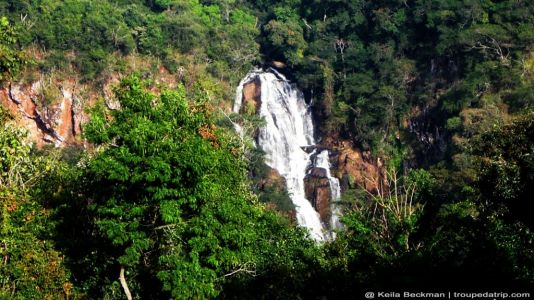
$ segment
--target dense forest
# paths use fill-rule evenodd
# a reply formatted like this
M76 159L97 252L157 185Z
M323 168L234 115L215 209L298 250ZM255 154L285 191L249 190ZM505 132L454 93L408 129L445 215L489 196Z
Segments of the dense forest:
M362 298L365 291L408 290L502 290L525 291L534 284L534 224L531 216L534 186L534 2L523 0L255 0L7 0L0 2L0 82L3 94L11 94L11 86L45 82L33 102L40 111L57 104L63 90L57 82L75 82L80 91L77 100L88 120L82 126L82 135L58 147L33 141L16 113L0 105L0 258L0 299L202 299L206 298L269 299ZM275 65L310 99L318 136L325 148L344 142L383 162L382 180L387 188L374 192L352 183L343 186L343 227L333 240L317 243L308 237L308 232L295 224L287 192L276 188L259 188L267 172L263 152L233 129L237 121L250 133L263 125L257 115L229 113L238 83L252 68ZM104 91L114 81L111 96ZM118 104L110 108L108 97Z

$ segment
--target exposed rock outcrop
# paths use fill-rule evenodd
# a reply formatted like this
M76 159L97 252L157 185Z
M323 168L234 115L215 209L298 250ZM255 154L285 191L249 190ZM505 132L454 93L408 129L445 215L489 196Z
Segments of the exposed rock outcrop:
M261 83L258 77L251 81L247 83L243 86L243 103L240 113L244 113L253 115L257 113L260 109L261 105Z
M275 68L279 69L283 69L287 67L287 65L283 62L274 60L270 62L269 65Z
M286 185L286 181L285 178L280 175L278 171L272 168L266 166L268 169L266 176L261 179L258 186L260 190L264 190L270 188L275 188L283 190L287 189Z
M53 144L56 146L62 146L68 144L77 143L76 136L81 133L81 124L86 120L85 116L82 112L81 104L78 98L74 93L74 85L67 82L54 87L59 89L59 92L54 99L45 99L43 90L45 87L43 81L41 80L33 83L24 85L17 83L13 83L1 89L0 98L0 104L7 109L15 116L22 127L26 128L29 132L29 137L39 146L46 144Z
M42 74L30 67L22 73L20 82L5 83L0 88L0 105L11 112L19 126L28 130L29 134L28 138L38 146L49 145L55 145L59 147L75 144L87 144L81 137L82 126L89 120L89 116L83 110L103 98L106 106L110 110L120 109L120 104L114 96L113 87L119 84L122 76L120 72L106 73L91 83L81 83L77 74ZM177 87L183 77L193 71L180 66L173 74L160 65L157 70L153 70L155 61L135 55L129 55L124 57L127 67L125 74L141 71L150 73L153 80L150 88L152 92L159 93L164 89ZM187 82L191 86L195 84L197 77L191 76ZM37 60L41 60L44 56L38 50L34 55Z
M341 178L342 189L345 190L349 187L361 187L371 192L376 192L384 177L383 163L380 158L373 160L370 153L355 148L347 141L342 141L335 147L337 158L337 164L335 170L335 175L337 178Z
M330 217L330 204L332 197L329 180L328 181L326 170L322 168L314 167L309 171L308 175L304 178L305 190L305 194L307 199L311 202L313 206L319 213L322 222L327 224Z
M267 206L272 209L278 211L289 219L293 222L296 222L296 212L286 192L287 190L287 186L286 181L284 177L280 175L278 171L272 168L266 166L268 169L267 174L260 179L257 184L257 187L260 192L260 199L267 202ZM273 196L278 199L274 201L270 198ZM265 194L268 199L261 199Z

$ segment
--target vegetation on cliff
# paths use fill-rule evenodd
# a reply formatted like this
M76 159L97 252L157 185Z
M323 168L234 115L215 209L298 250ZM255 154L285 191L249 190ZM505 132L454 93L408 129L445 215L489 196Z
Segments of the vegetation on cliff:
M534 20L532 16L534 5L526 1L315 1L254 1L253 6L263 25L260 41L263 52L268 58L285 62L291 74L315 101L315 114L324 134L335 143L345 139L386 159L386 173L398 175L396 180L377 184L371 194L359 187L350 187L343 196L349 212L345 219L346 229L332 245L334 261L339 260L339 267L346 271L339 281L348 280L339 288L348 288L350 281L381 286L423 286L526 285L534 280L528 268L532 268L531 252L532 226L523 214L533 207L523 194L533 182L529 159L532 148L532 132L527 129L532 119L534 80L532 69ZM410 204L404 213L400 214L406 203ZM397 272L397 278L391 278L390 272ZM437 278L429 274L442 274Z

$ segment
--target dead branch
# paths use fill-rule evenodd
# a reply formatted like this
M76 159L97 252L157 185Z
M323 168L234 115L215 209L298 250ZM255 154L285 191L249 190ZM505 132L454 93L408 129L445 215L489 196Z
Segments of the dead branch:
M125 272L125 270L123 266L121 266L119 278L120 283L128 300L132 300L132 296L127 284L124 274Z
M303 21L306 27L311 30L313 28L307 23L306 19L303 18Z
M240 266L239 269L237 269L231 272L224 275L222 276L227 277L229 277L239 273L246 273L252 275L253 277L256 276L256 270L251 270L245 267Z

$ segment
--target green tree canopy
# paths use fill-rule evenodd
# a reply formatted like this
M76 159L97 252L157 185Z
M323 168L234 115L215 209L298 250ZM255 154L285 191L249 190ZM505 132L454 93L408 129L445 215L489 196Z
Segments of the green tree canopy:
M92 188L90 208L93 212L99 234L109 241L113 260L110 267L114 269L117 277L121 268L126 270L126 278L135 295L146 288L135 282L137 277L150 276L161 281L162 289L174 298L211 297L218 295L222 284L236 277L249 276L260 272L267 262L264 255L275 255L277 242L269 236L287 231L279 220L256 204L247 183L245 163L240 159L237 141L233 136L213 124L209 106L199 92L188 102L184 87L165 92L158 96L147 91L145 83L136 77L129 77L115 91L122 108L108 113L101 109L94 110L92 120L86 127L86 136L99 150L89 162L86 175Z
M17 33L13 27L10 24L6 17L0 17L0 82L1 82L15 75L19 72L23 65L27 63L27 61L24 56L23 53L16 49L17 45Z

